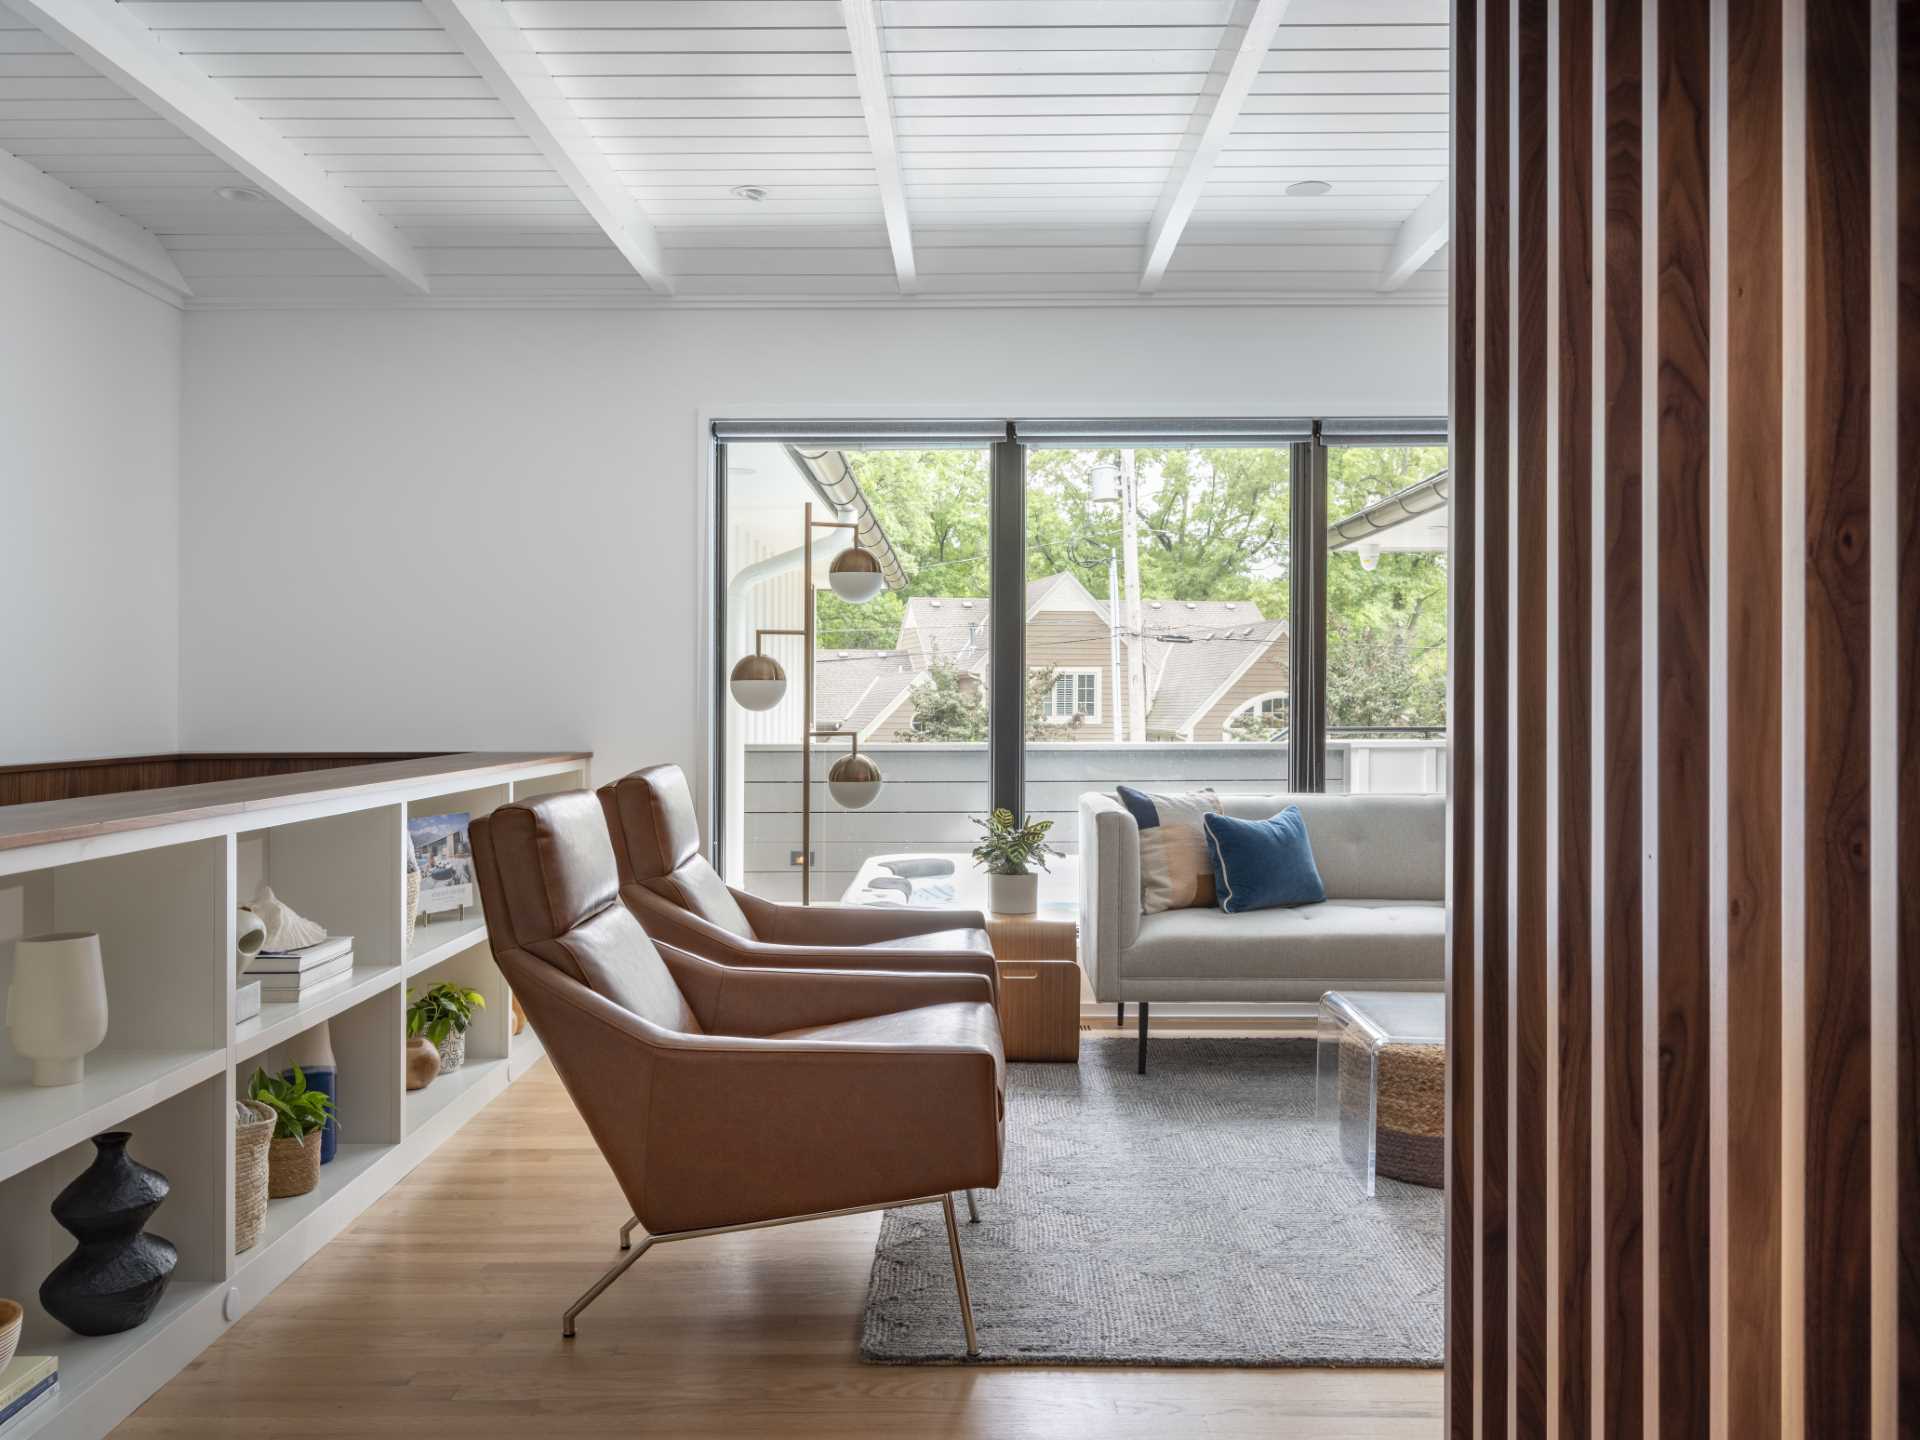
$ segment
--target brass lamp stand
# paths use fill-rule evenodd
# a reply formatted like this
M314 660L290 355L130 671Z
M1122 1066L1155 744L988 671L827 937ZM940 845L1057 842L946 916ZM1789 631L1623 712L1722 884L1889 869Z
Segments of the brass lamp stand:
M802 829L802 904L811 904L811 754L814 740L849 738L850 752L832 764L827 775L830 795L846 809L862 808L877 798L883 776L870 757L859 752L856 731L815 729L816 591L814 577L813 542L815 530L856 530L855 521L815 520L813 503L805 505L803 540L803 604L805 620L802 628L757 628L754 654L740 658L731 671L729 687L735 701L750 710L767 710L778 704L786 692L786 671L763 650L765 636L802 637L804 650L801 767ZM837 555L829 567L829 584L839 596L856 604L871 600L885 584L878 561L867 551L855 545Z

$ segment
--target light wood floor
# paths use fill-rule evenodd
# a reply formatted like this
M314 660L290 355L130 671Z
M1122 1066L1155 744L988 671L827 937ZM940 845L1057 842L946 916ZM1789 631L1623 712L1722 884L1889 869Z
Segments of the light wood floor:
M651 1252L583 1315L576 1341L559 1338L561 1310L612 1261L626 1207L550 1066L543 1063L476 1118L116 1431L130 1440L404 1440L629 1436L1046 1437L1364 1440L1438 1437L1443 1380L1437 1371L1274 1371L875 1367L858 1361L857 1340L878 1214L671 1246Z

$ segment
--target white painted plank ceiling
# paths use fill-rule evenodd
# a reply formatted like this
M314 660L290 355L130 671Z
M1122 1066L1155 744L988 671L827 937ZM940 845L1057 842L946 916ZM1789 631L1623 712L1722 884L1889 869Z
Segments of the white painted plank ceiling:
M402 233L429 277L430 295L415 298L276 201L220 198L249 182L0 2L0 148L145 227L171 252L197 303L968 303L1020 298L1139 302L1372 298L1403 221L1448 177L1446 0L1292 0L1154 294L1138 293L1146 234L1162 196L1185 175L1224 65L1254 9L1253 0L878 0L877 16L918 292L903 298L841 0L507 0L505 9L658 235L672 296L653 292L426 7L415 0L117 0L125 12ZM1445 294L1444 250L1390 295L1427 304ZM1327 195L1288 196L1289 185L1326 181Z

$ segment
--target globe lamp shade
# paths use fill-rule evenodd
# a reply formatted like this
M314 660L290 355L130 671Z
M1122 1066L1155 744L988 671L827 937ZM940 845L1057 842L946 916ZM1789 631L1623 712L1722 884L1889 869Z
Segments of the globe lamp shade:
M742 657L732 669L729 682L730 693L737 704L748 711L766 711L779 704L787 691L787 677L781 665L769 656L756 654Z
M865 754L853 753L837 759L828 772L828 791L836 803L845 809L860 809L872 803L880 792L882 777L878 766Z
M838 554L829 566L828 583L835 594L846 601L857 604L865 603L875 597L885 585L879 561L867 550L854 546Z

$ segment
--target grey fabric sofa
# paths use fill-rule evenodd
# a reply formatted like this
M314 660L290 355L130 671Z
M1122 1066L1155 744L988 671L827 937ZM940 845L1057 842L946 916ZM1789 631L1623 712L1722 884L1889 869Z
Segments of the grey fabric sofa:
M1128 1001L1138 1005L1140 1072L1145 1073L1150 1001L1314 1002L1328 989L1439 990L1443 985L1445 952L1445 801L1443 796L1221 795L1226 814L1243 819L1267 818L1290 804L1299 804L1328 897L1323 904L1231 914L1213 908L1141 913L1139 830L1131 814L1109 793L1087 793L1079 801L1081 959L1098 1000L1116 1004L1123 1022Z

